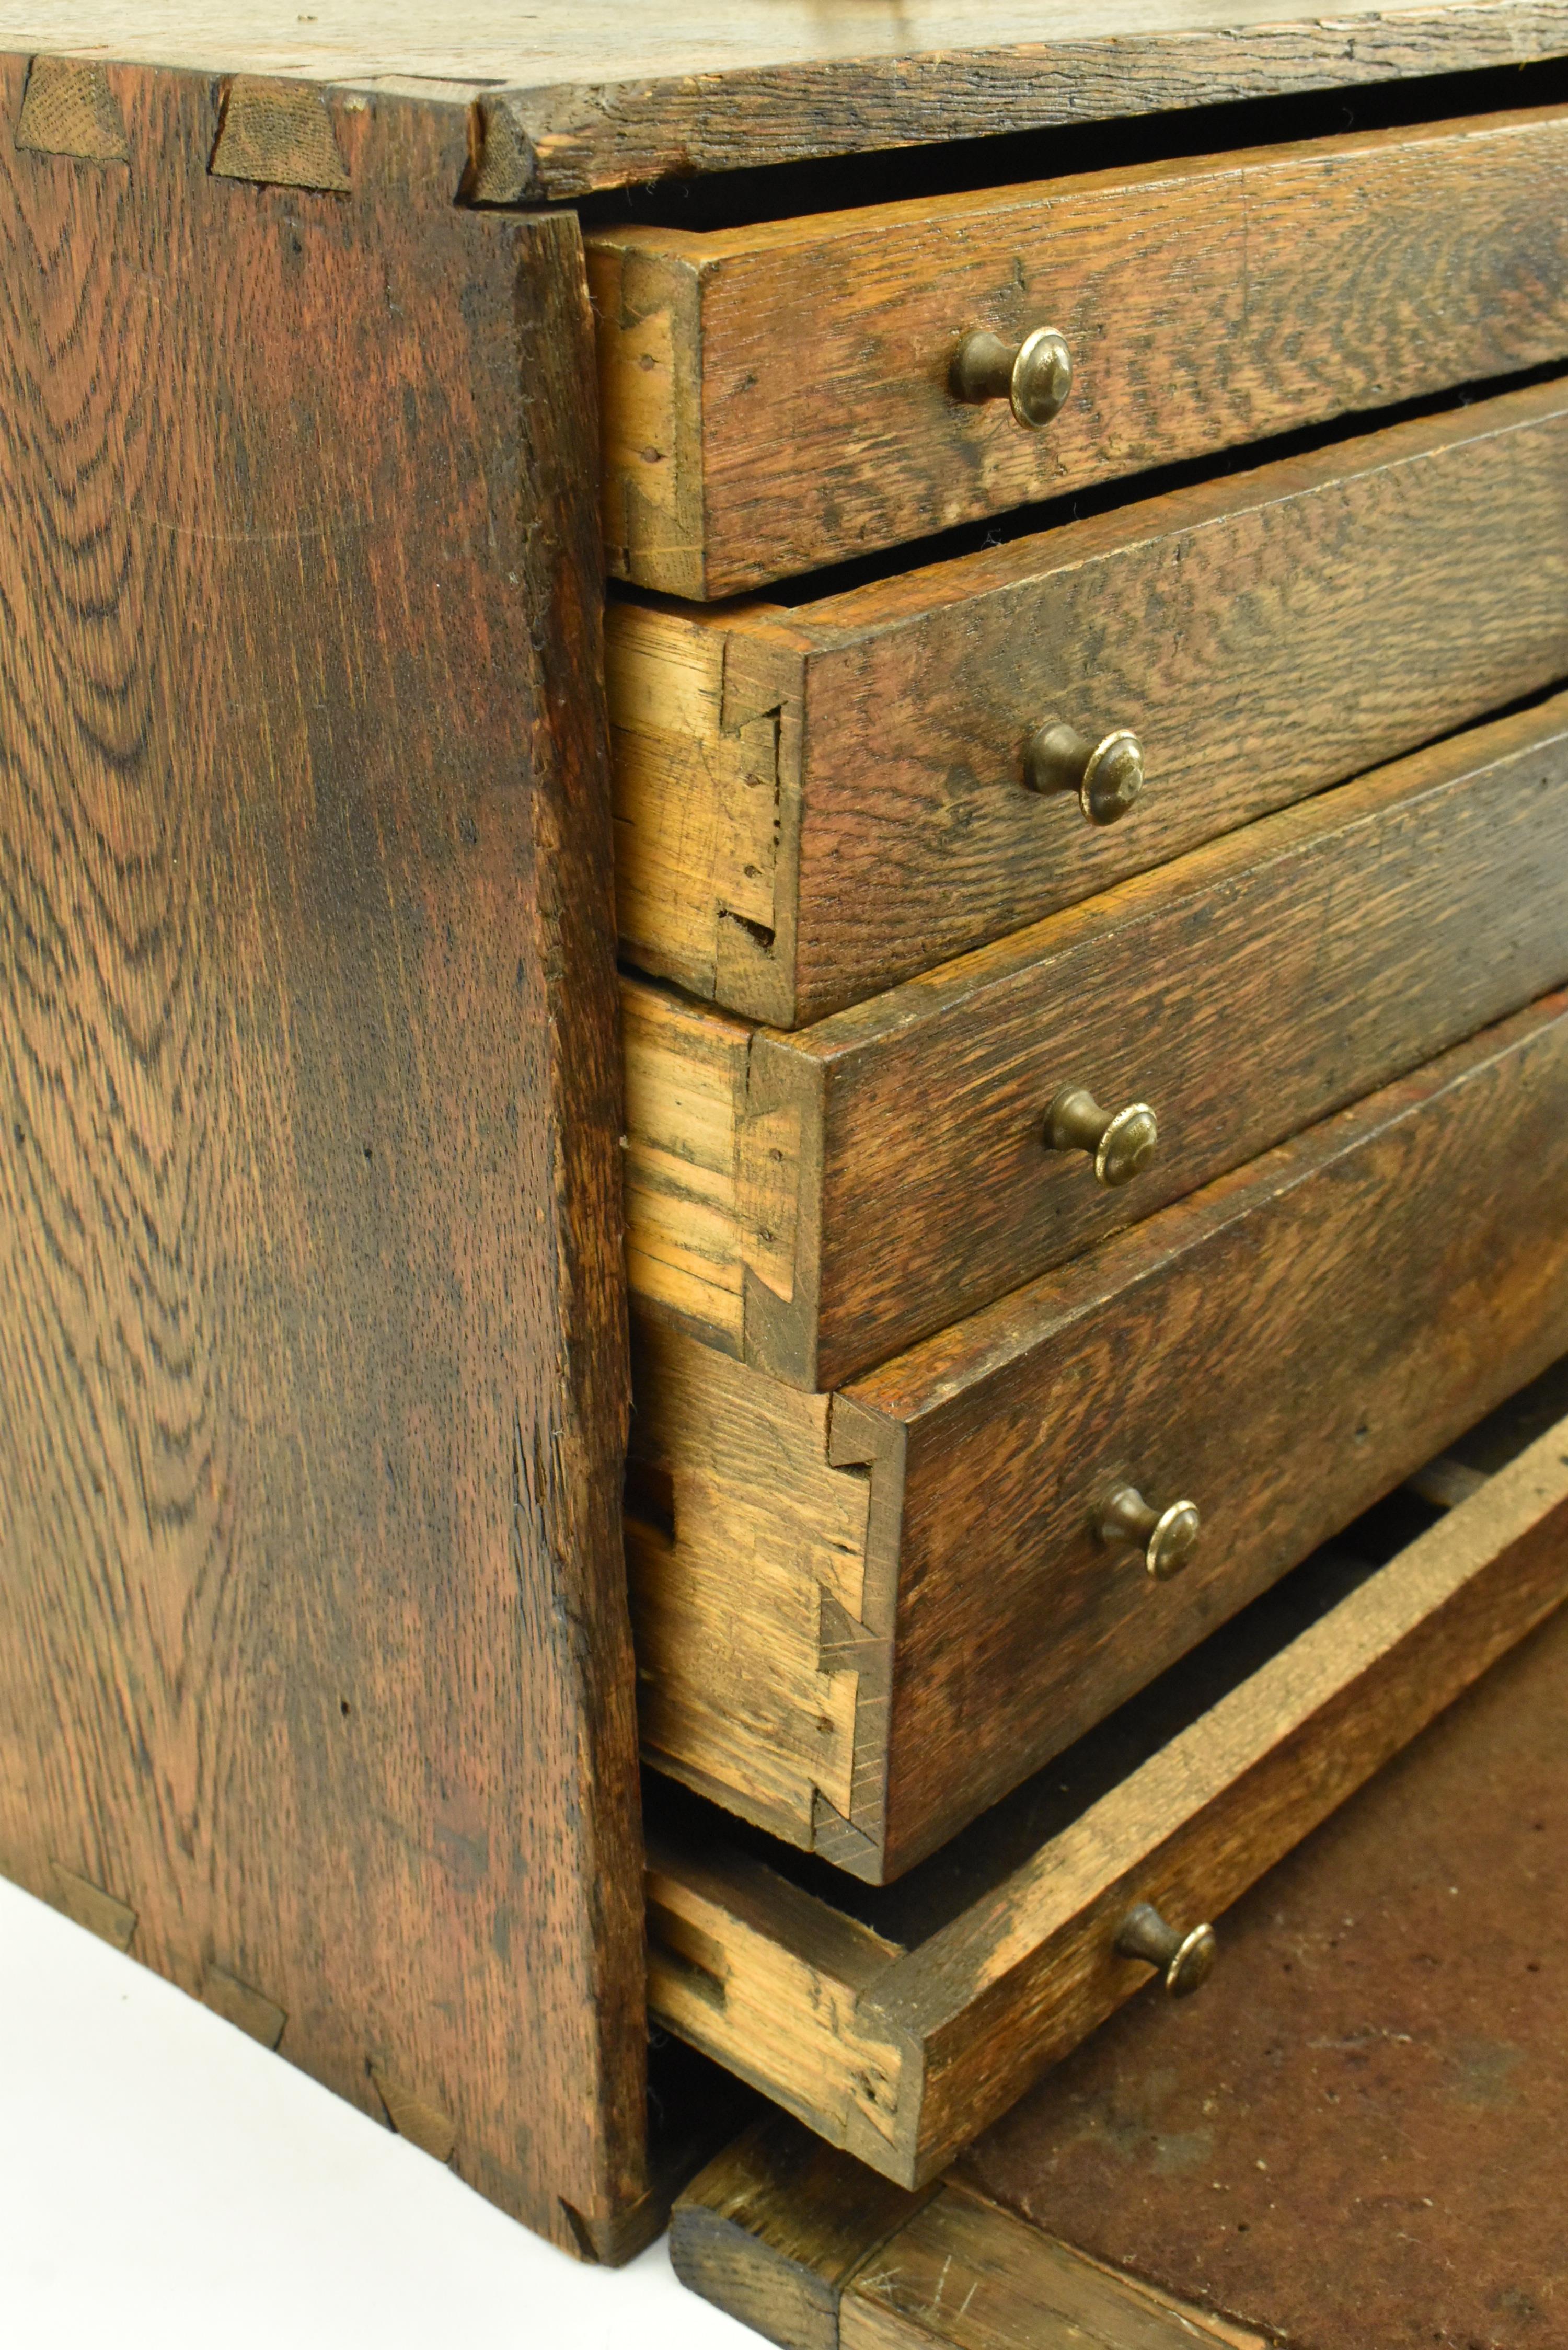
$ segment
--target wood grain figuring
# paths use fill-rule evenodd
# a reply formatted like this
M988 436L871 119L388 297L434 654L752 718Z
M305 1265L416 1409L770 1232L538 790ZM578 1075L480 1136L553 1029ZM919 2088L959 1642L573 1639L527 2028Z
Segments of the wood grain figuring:
M1560 0L1469 0L1469 5L1348 5L1332 19L1280 16L1278 0L1075 0L1053 11L1046 38L1037 8L983 0L825 11L817 0L697 0L677 16L659 16L638 0L541 0L522 17L509 0L467 0L461 14L437 17L419 0L340 0L304 16L288 0L234 0L217 16L204 0L37 0L10 12L0 46L184 68L197 74L288 76L384 96L400 88L454 117L472 107L485 195L505 204L571 197L675 172L711 172L1306 90L1355 86L1557 57L1568 47L1568 16Z
M1568 664L1568 399L1549 384L1183 491L788 611L759 606L704 620L618 605L609 618L620 926L628 957L699 995L785 1029L825 1015L1563 679ZM776 712L778 842L770 906L740 892L711 845L738 791L732 742L675 682L698 660L713 675L759 671L743 708ZM1023 746L1052 711L1095 733L1130 725L1144 743L1149 780L1134 812L1109 828L1090 827L1073 802L1023 787Z
M753 2126L704 2170L675 2205L670 2230L671 2262L684 2284L787 2350L851 2350L851 2345L947 2345L947 2350L1038 2350L1042 2343L1094 2344L1105 2350L1263 2350L1260 2337L1097 2263L959 2182L916 2193L899 2189L779 2115Z
M1554 996L854 1382L832 1397L825 1452L815 1449L823 1405L670 1327L638 1372L633 1451L666 1481L670 1523L642 1556L633 1597L644 1659L657 1654L657 1735L644 1731L648 1758L794 1844L815 1784L825 1798L811 1841L849 1822L831 1857L876 1882L896 1877L1069 1743L1568 1346L1568 1230L1563 1218L1561 1136L1568 1084L1568 999ZM1135 1549L1107 1550L1092 1531L1100 1497L1124 1476L1158 1504L1193 1499L1205 1523L1198 1558L1175 1580L1154 1583ZM834 1781L810 1779L815 1692L828 1687L854 1726L852 1767L833 1744ZM818 1585L824 1680L803 1681L803 1638ZM828 1462L849 1473L836 1522ZM830 1543L801 1541L795 1525L836 1529Z
M1134 1900L1149 1900L1173 1918L1215 1917L1568 1595L1568 1423L1559 1422L1490 1481L1004 1877L919 1944L877 1960L866 1929L753 1861L723 1856L709 1835L701 1855L663 1846L654 1860L649 1996L656 2017L759 2085L828 2140L907 2187L921 2185L1149 1977L1147 1968L1115 1954L1116 1928ZM700 1960L663 1940L664 1915L701 1921ZM824 2022L843 2033L839 2070L823 2054Z
M211 81L109 68L130 171L0 148L5 397L0 403L0 1855L9 1874L57 1900L56 1861L134 1912L131 1953L198 1995L215 1964L285 2013L283 2053L372 2114L377 2071L451 2122L462 2178L573 2250L641 2196L643 2027L635 1736L618 1500L626 1404L607 784L597 663L589 325L575 224L475 215L447 201L465 161L461 120L389 98L339 114L351 194L254 188L208 172L219 121ZM16 122L25 68L4 67L4 120Z
M626 368L606 363L605 540L611 573L655 589L714 598L1127 473L1563 358L1568 351L1568 113L1542 110L1091 174L1075 179L704 233L637 226L595 231L588 250L601 339L629 338L640 369L633 435L615 413ZM1022 430L1002 400L971 407L952 398L949 370L963 333L985 328L1012 343L1044 324L1063 332L1075 359L1072 396L1046 430Z
M631 979L622 982L622 1018L629 1076L628 1202L632 1288L714 1344L798 1388L833 1388L1568 980L1568 901L1549 878L1568 872L1568 698L1556 699L1289 809L800 1033L756 1032ZM1087 1085L1106 1107L1144 1098L1157 1108L1161 1139L1154 1165L1125 1188L1100 1188L1086 1156L1044 1149L1045 1106L1070 1084Z

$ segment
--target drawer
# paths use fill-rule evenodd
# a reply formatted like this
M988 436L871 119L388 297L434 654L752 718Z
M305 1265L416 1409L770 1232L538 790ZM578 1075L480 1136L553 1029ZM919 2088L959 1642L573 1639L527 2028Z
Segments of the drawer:
M927 2180L1151 1975L1149 1964L1116 1951L1128 1911L1146 1902L1183 1933L1220 1912L1568 1594L1568 1419L1559 1420L1452 1510L1387 1557L1386 1530L1360 1529L1309 1560L1189 1661L901 1885L878 1891L828 1883L829 1873L739 1835L730 1842L677 1805L649 1830L649 2005L654 2019L759 2086L825 2137L909 2188ZM1199 1997L1225 1997L1222 1921L1213 1985Z
M1386 131L706 233L630 226L591 233L587 254L599 342L607 557L614 575L683 597L719 598L1104 480L1568 356L1568 115L1554 109ZM955 397L955 356L974 332L1015 348L1040 328L1064 338L1073 377L1064 404L1038 427L1016 421L1005 369L978 405ZM1061 385L1036 346L1020 413Z
M830 1396L800 1394L672 1328L641 1320L637 1337L628 1533L645 1759L772 1832L874 1881L897 1877L1121 1702L1568 1345L1568 1243L1563 1134L1568 1116L1568 996L1552 996ZM1202 1534L1184 1571L1157 1577L1139 1546L1099 1534L1106 1498L1128 1483L1161 1512L1189 1501L1201 1513Z
M630 962L739 1013L788 1029L828 1014L1568 677L1568 386L1552 382L1390 429L795 608L750 607L711 615L624 602L611 608L608 637L620 933ZM1029 744L1056 717L1090 744L1129 730L1141 745L1144 789L1119 821L1088 822L1075 791L1030 789Z
M1291 807L923 977L794 1034L756 1030L634 978L622 981L628 1127L628 1266L634 1292L742 1360L803 1388L833 1388L1568 980L1568 695ZM1159 1128L1153 1160L1133 1174L1147 1120L1110 1129L1099 1151L1044 1148L1051 1106L1076 1087L1113 1112L1147 1105Z

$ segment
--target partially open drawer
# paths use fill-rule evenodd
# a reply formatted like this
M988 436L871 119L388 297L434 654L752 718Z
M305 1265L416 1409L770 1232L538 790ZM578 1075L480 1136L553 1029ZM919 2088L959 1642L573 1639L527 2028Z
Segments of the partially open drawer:
M654 1792L649 1851L650 2007L655 2019L753 2083L833 2142L908 2187L929 2178L1150 1975L1149 1964L1116 1951L1130 1910L1148 1903L1182 1933L1220 1912L1568 1594L1568 1418L1560 1418L1490 1478L1481 1472L1568 1399L1563 1365L1419 1479L1282 1583L1187 1661L898 1885L873 1891L769 1845L672 1790ZM1433 1521L1379 1566L1376 1559L1424 1515ZM1435 1518L1444 1495L1468 1496Z

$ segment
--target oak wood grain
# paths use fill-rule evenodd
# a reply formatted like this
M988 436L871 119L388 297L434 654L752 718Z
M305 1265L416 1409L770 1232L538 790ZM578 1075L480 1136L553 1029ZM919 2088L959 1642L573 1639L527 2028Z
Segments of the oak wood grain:
M1568 1596L1568 1423L1558 1422L1511 1462L1005 1876L914 1946L877 1949L865 1928L753 1859L723 1853L711 1832L688 1847L664 1841L655 1865L649 1997L659 2019L761 2086L822 2136L905 2187L922 2185L1147 1979L1148 1969L1115 1952L1116 1926L1135 1900L1150 1900L1174 1918L1217 1915ZM699 1963L681 1963L691 1944L665 1943L661 1917L681 1918L701 1933ZM839 2038L836 2066L823 2049L824 2032Z
M611 573L670 594L718 598L1097 482L1560 359L1568 351L1567 112L1543 109L1093 173L1074 179L705 232L639 226L596 229L588 240L606 394L605 538ZM1013 345L1042 325L1059 328L1074 359L1072 395L1045 430L1021 428L1004 400L967 406L950 390L950 364L964 333L984 328ZM635 384L635 431L617 414L628 383Z
M197 75L291 76L377 97L398 89L456 117L472 108L481 191L504 204L566 198L674 172L727 172L753 164L964 138L1294 91L1344 88L1556 57L1568 48L1568 16L1560 0L1351 1L1332 18L1281 16L1278 0L1071 0L1044 24L1033 7L975 0L841 12L808 0L698 0L677 14L652 12L639 0L538 0L523 18L508 0L467 0L460 14L435 15L420 0L348 0L306 16L286 0L243 0L217 14L202 0L22 0L0 28L0 46L183 68Z
M1562 1213L1562 1124L1568 1094L1568 999L1553 995L836 1391L818 1451L821 1399L798 1395L671 1326L658 1332L658 1376L640 1375L632 1450L657 1467L670 1494L669 1526L642 1559L634 1606L658 1636L659 1734L649 1758L793 1844L811 1844L872 1882L896 1877L1051 1758L1568 1346L1568 1231ZM1107 1549L1093 1531L1099 1501L1123 1477L1158 1505L1191 1499L1205 1524L1198 1557L1174 1580L1155 1583L1136 1549ZM818 1677L802 1679L814 1586L822 1612ZM833 1721L831 1784L810 1754ZM777 1709L763 1731L754 1690ZM832 1469L847 1473L836 1516Z
M825 1015L1554 682L1568 673L1568 400L1546 384L1180 491L797 608L750 607L701 619L622 604L610 618L620 931L631 962L736 1011L787 1029ZM1135 810L1109 828L1085 825L1075 805L1023 787L1023 749L1033 729L1054 711L1095 732L1130 725L1145 744L1148 781ZM776 803L777 849L771 861L728 853L742 808ZM735 677L731 727L714 719L719 681ZM705 702L682 686L694 671L711 679Z
M846 1012L793 1034L756 1031L629 978L621 988L628 1084L628 1206L632 1289L727 1351L798 1388L831 1388L1568 980L1568 903L1552 878L1568 871L1568 698L1560 697L1298 805ZM1087 1086L1107 1108L1142 1098L1156 1107L1161 1136L1154 1164L1119 1190L1098 1186L1086 1156L1044 1148L1045 1106L1067 1085Z
M465 161L461 119L387 98L340 115L350 193L254 188L211 174L220 94L211 80L107 68L130 168L0 147L0 1856L45 1899L74 1871L132 1918L131 1952L196 1995L227 1977L280 2018L282 2053L375 2115L378 2075L451 2126L462 2177L571 2250L604 2237L641 2195L643 2027L633 1685L617 1507L626 1404L607 760L598 685L589 328L576 224L464 213L447 200ZM18 120L24 67L4 65L4 122Z

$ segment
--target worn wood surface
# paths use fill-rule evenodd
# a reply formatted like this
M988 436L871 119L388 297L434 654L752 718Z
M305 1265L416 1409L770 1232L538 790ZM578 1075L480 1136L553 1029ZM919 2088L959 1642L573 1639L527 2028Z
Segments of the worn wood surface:
M674 2207L670 2234L671 2261L684 2284L787 2350L843 2350L877 2344L950 2345L950 2350L1037 2350L1044 2340L1099 2344L1103 2350L1262 2350L1259 2337L1159 2295L1060 2243L961 2185L914 2192L899 2189L780 2115L754 2126L706 2168Z
M630 961L737 1011L788 1029L834 1011L1562 679L1568 670L1568 397L1549 384L1196 486L789 610L762 606L705 618L612 607L609 642L621 936ZM1148 779L1136 809L1112 827L1091 828L1071 798L1041 797L1023 785L1023 749L1034 728L1054 711L1095 733L1129 725L1145 743Z
M1568 2043L1562 2027L1568 1968L1568 1878L1556 1862L1568 1783L1568 1611L1560 1611L1238 1904L1224 1921L1222 1967L1237 1995L1191 2000L1179 2016L1135 2001L962 2159L964 2179L1102 2259L1130 2265L1157 2285L1249 2318L1271 2341L1337 2350L1420 2342L1530 2350L1558 2334L1568 2264L1555 2180L1568 2102Z
M632 1288L726 1350L799 1388L833 1388L1568 980L1568 893L1550 878L1568 872L1568 697L1447 742L1231 835L1018 934L794 1035L757 1031L629 978L621 989L628 1085L628 1205ZM1066 1085L1088 1086L1106 1107L1147 1099L1160 1120L1158 1155L1145 1174L1117 1190L1096 1185L1088 1157L1044 1149L1044 1111Z
M823 1399L803 1396L670 1326L639 1372L632 1451L658 1471L668 1507L658 1544L639 1546L634 1607L655 1677L643 1684L649 1758L790 1842L815 1846L873 1882L897 1876L1037 1768L1568 1346L1568 1229L1563 1215L1562 1126L1568 1092L1568 998L1552 997L837 1391L820 1451ZM1107 1550L1092 1530L1098 1501L1124 1475L1158 1506L1190 1498L1205 1521L1199 1554L1179 1577L1157 1584L1134 1549ZM812 1620L820 1624L819 1671L806 1679Z
M544 0L523 16L505 0L469 0L459 15L441 17L415 0L343 0L306 16L286 0L238 0L218 16L200 0L23 0L0 25L0 48L89 53L212 74L287 75L370 94L400 90L452 115L472 108L478 187L489 202L566 198L674 172L706 172L1313 89L1336 88L1555 57L1568 48L1568 16L1560 0L1469 0L1469 5L1350 5L1333 18L1281 16L1276 0L1075 0L1043 24L1036 8L975 0L825 10L815 0L701 0L677 16L651 12L641 0Z
M575 224L465 213L446 199L463 161L462 126L388 99L338 119L350 193L262 189L210 174L220 94L209 81L107 69L130 164L15 150L25 68L5 65L0 206L6 396L0 405L0 1856L20 1881L69 1908L63 1870L129 1919L130 1952L201 1996L233 1982L294 2060L369 2112L423 2113L463 2178L570 2249L608 2243L641 2194L643 2025L633 1683L617 1508L626 1409L607 764L598 691L588 322Z
M632 225L588 236L606 422L605 540L611 573L672 595L717 598L1114 477L1560 359L1568 351L1568 113L1547 109L1273 148L704 233ZM1071 397L1045 430L1021 429L1004 400L966 406L950 390L950 362L964 332L983 328L1013 343L1044 324L1064 333L1075 364Z
M966 1906L912 1945L899 1946L753 1858L725 1853L710 1827L684 1844L666 1835L650 1849L650 2003L659 2019L757 2085L831 2142L907 2187L925 2182L1149 1977L1146 1966L1116 1955L1116 1927L1135 1900L1149 1900L1176 1921L1216 1916L1568 1595L1568 1423L1559 1421L1473 1496L1417 1538L996 1883L977 1885Z

